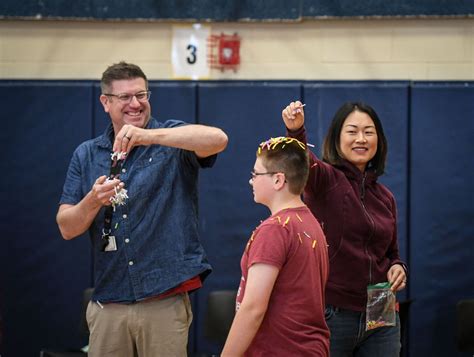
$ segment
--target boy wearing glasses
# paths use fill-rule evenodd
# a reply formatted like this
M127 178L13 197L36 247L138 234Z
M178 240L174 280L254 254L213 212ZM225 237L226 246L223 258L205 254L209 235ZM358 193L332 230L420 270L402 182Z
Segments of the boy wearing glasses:
M294 138L280 137L263 142L259 145L250 183L252 187L255 201L268 207L272 214L253 231L243 254L241 262L242 275L237 296L236 314L225 345L221 356L329 356L329 331L324 318L324 293L328 272L328 258L326 240L319 224L301 199L301 194L305 186L309 171L308 156L305 145Z
M186 356L188 333L192 315L188 292L200 288L203 280L212 271L198 237L197 196L197 178L199 169L213 166L217 155L227 146L227 135L219 129L201 125L191 125L175 120L160 122L151 117L150 94L147 77L137 65L121 62L107 68L102 77L100 102L112 121L102 136L82 143L74 152L66 178L56 221L65 240L71 240L89 230L94 254L94 293L87 309L87 318L90 331L89 357L168 356Z

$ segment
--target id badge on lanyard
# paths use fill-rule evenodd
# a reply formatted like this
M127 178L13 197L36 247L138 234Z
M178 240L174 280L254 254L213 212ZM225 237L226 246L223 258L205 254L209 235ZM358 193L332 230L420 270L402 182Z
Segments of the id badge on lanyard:
M127 194L127 190L123 189L116 190L115 195L111 199L112 205L105 207L104 220L104 226L102 231L101 244L101 252L109 252L116 251L117 249L116 239L114 235L111 235L112 231L112 220L113 214L116 205L121 205L125 204L125 200L128 198ZM124 161L126 157L126 153L111 153L111 166L110 173L108 180L118 179L120 174L121 169Z

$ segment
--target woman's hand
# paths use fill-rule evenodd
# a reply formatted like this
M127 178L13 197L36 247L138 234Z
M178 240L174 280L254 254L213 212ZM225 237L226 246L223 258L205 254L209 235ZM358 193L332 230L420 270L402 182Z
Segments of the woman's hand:
M394 264L389 270L387 274L387 278L389 282L391 285L391 290L394 292L400 291L406 287L407 283L406 279L407 279L405 271L401 264Z
M282 112L282 118L288 130L295 131L301 128L304 124L304 114L303 105L300 101L296 101L290 103Z

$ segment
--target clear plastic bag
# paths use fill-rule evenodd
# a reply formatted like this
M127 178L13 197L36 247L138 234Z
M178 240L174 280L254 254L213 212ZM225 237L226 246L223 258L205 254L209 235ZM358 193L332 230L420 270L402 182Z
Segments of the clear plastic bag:
M367 293L368 297L366 309L366 331L385 326L396 326L396 315L395 308L396 298L394 293L390 289L390 282L378 283L380 284L370 285L367 288Z

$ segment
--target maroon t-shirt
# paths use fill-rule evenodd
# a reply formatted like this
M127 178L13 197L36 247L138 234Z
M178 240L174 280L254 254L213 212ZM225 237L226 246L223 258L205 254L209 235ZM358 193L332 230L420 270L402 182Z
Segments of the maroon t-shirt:
M307 207L302 207L283 210L263 221L252 234L241 260L242 277L237 298L237 311L245 295L245 289L248 270L254 263L264 263L279 267L279 272L269 302L267 311L261 325L247 351L245 356L329 356L329 331L324 318L324 300L325 286L328 275L328 257L326 240L319 224Z

